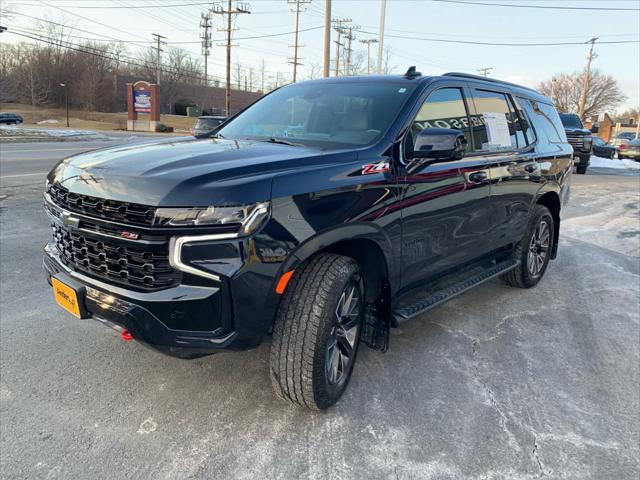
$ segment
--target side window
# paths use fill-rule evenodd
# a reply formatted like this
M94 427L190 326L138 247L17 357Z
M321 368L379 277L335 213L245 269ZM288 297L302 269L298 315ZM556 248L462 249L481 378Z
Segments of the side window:
M566 135L559 116L555 108L551 105L531 100L529 102L534 114L533 119L534 125L538 126L539 133L547 136L549 143L562 143L566 142Z
M423 104L413 122L411 128L412 139L425 128L434 128L457 129L462 131L468 143L467 149L471 150L471 132L468 114L461 89L448 87L439 89L430 94ZM412 141L409 141L410 144L408 148L412 148Z
M474 90L474 104L476 108L477 117L472 119L474 127L473 131L474 143L476 150L487 151L498 151L513 150L518 148L518 144L516 134L517 119L509 107L506 96L502 93L484 90Z
M535 143L537 139L530 120L529 115L523 107L527 101L516 96L514 99L516 106L517 111L519 115L522 126L522 131L523 131L529 145Z

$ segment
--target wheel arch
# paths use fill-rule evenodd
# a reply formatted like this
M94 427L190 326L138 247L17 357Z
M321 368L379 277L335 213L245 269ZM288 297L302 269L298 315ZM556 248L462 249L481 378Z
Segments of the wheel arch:
M304 263L320 253L332 253L347 256L357 261L365 277L367 301L372 302L382 300L385 306L389 305L389 300L393 286L399 286L399 274L396 261L393 254L393 246L389 238L376 226L369 224L351 224L329 230L313 237L298 246L281 265L278 274L274 279L265 307L277 309L284 290L276 294L277 286L282 277L299 268Z

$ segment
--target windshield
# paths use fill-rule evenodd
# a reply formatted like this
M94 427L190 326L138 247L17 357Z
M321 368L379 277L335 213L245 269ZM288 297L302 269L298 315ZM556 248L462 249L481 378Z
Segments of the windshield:
M628 139L630 140L635 138L635 133L631 132L622 132L624 133L620 133L617 138L622 139Z
M388 83L346 83L329 82L290 85L282 88L265 97L242 113L217 132L223 137L230 139L254 139L267 141L271 139L285 139L293 143L326 148L343 148L367 146L379 139L387 130L412 92L415 87L411 85Z
M580 119L577 115L573 114L560 114L561 122L565 128L578 128L582 129L583 127L582 123Z

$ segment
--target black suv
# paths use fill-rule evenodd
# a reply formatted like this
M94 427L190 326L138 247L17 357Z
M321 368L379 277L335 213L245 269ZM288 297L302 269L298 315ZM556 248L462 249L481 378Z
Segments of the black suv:
M254 347L272 333L270 371L277 395L308 408L324 409L336 402L349 382L359 343L384 351L388 346L390 329L485 281L500 275L511 285L526 288L536 285L557 253L561 207L569 196L572 151L551 100L530 89L480 77L454 73L436 77L422 76L412 68L403 76L340 77L294 84L275 90L203 138L170 139L161 143L106 148L64 159L51 171L46 182L45 207L53 228L53 238L45 248L44 266L58 303L79 318L93 318L117 330L125 340L134 339L172 356L191 358L222 350Z
M578 115L569 113L560 113L560 118L565 130L566 136L574 151L574 162L577 174L585 174L589 165L593 142L592 131L585 129Z

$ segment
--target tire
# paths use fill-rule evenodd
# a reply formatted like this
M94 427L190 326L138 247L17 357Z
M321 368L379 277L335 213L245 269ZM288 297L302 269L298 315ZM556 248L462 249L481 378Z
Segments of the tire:
M505 274L503 278L510 286L522 288L530 288L536 285L542 278L547 268L554 242L554 220L548 208L542 205L536 205L530 219L526 234L516 247L514 255L520 262L519 266ZM545 229L542 224L546 225L547 236L543 233Z
M358 348L364 310L364 283L357 263L352 258L331 254L319 254L297 269L285 291L276 315L270 358L270 374L275 394L292 403L315 410L323 410L335 404L344 392L350 379Z
M585 165L579 164L578 166L577 164L576 170L577 174L586 174L587 170L587 165Z

